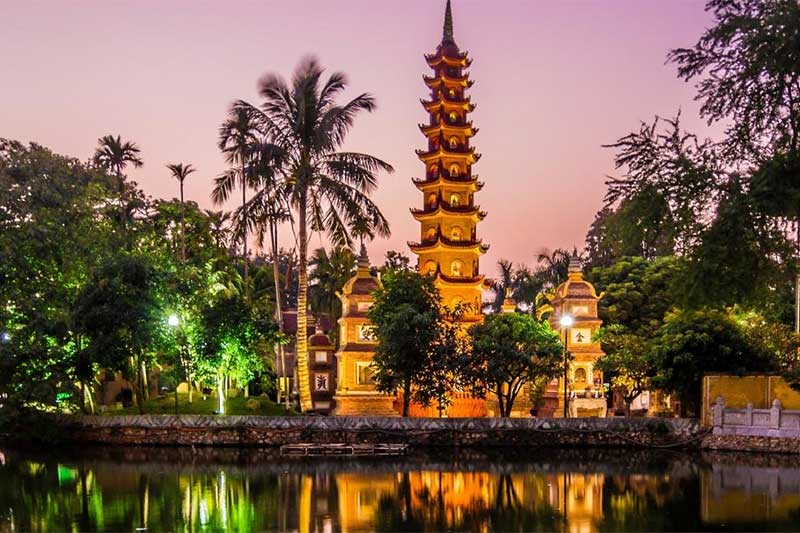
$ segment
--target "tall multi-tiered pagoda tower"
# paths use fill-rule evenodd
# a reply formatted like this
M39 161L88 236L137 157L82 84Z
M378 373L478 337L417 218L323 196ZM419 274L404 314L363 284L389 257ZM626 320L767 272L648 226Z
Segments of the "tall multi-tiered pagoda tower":
M440 290L444 304L451 308L460 303L465 305L467 312L463 320L468 322L480 320L482 291L484 279L479 270L479 257L489 249L477 238L477 224L486 216L474 202L474 195L483 185L472 173L472 167L481 157L470 144L470 140L478 131L467 117L475 108L466 93L473 83L465 70L472 64L466 52L461 52L454 40L451 4L447 0L442 41L434 53L426 56L426 61L433 71L433 76L424 76L425 84L430 88L430 99L420 101L429 115L428 123L419 126L428 141L427 150L417 150L418 157L425 165L425 179L414 179L414 185L422 192L423 209L411 209L412 215L421 225L420 242L409 242L410 250L418 255L418 264L420 272L436 276L436 284Z

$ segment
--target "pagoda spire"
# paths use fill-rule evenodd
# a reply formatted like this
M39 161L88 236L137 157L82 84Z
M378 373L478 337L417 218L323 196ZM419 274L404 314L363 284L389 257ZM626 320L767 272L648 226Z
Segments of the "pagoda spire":
M445 14L443 29L443 34L442 43L451 43L455 44L453 33L453 25L451 5L450 0L447 0Z

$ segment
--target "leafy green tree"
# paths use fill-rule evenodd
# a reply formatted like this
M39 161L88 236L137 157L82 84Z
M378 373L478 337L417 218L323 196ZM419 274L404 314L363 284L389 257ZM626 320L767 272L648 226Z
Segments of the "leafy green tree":
M631 333L624 326L616 324L601 328L596 335L605 353L597 362L595 366L609 376L612 388L618 392L624 400L626 408L626 415L630 416L632 402L644 392L652 388L652 379L656 372L656 367L649 351L649 344L647 338Z
M497 397L500 417L507 417L511 415L515 401L526 385L538 380L550 381L564 371L564 360L563 347L557 332L553 331L548 322L537 320L529 315L516 313L489 314L483 322L470 328L471 346L468 368L468 381L475 392L488 391Z
M407 417L412 400L426 407L437 401L440 407L446 406L449 391L460 383L456 363L463 354L463 343L459 338L458 327L443 312L439 293L430 277L411 271L399 270L387 273L383 281L383 288L375 292L373 304L368 312L378 344L373 362L377 390L388 393L401 392L403 401L402 415Z
M686 269L686 260L672 256L668 256L649 260L639 257L630 257L622 258L609 267L592 269L588 278L603 295L598 308L599 316L607 326L612 324L622 326L629 332L645 338L651 337L662 324L666 313L680 302L679 296Z
M748 155L757 160L766 160L779 153L797 153L800 145L800 108L797 104L800 84L800 59L797 54L797 40L800 33L800 5L794 0L709 0L706 9L714 14L715 23L706 30L693 47L673 49L669 55L669 60L678 66L678 76L687 81L696 80L697 98L702 102L701 115L712 122L728 121L727 142L742 156Z
M703 228L704 214L723 178L716 146L710 139L702 140L680 128L680 113L672 119L656 118L651 124L641 123L639 131L628 134L607 147L616 149L615 167L624 171L622 177L608 179L605 207L615 209L617 227L626 253L636 246L641 248L635 254L648 258L691 250Z
M146 259L137 256L121 255L106 262L84 289L78 299L75 310L77 330L90 340L80 354L85 357L85 373L80 377L85 380L99 368L120 370L134 382L135 397L140 413L144 413L144 402L147 398L147 362L152 356L165 320L156 295L156 272ZM96 366L88 366L90 361Z
M260 316L243 299L222 297L202 308L201 313L202 328L199 333L203 356L198 365L201 377L216 382L220 401L224 401L226 379L233 379L239 387L245 387L261 372L265 370L265 360L259 352L275 339L277 331L273 323Z
M399 252L395 250L388 250L386 254L384 263L379 270L382 275L384 275L391 271L402 271L411 270L410 261L409 257L402 252Z
M129 194L124 170L130 165L136 168L142 167L143 162L140 156L140 149L135 143L128 141L123 142L119 136L106 135L98 140L98 145L93 157L95 164L107 171L113 173L117 179L119 210L119 219L122 237L127 249L131 249L127 234Z
M791 287L791 270L774 258L779 257L791 257L793 251L775 221L754 210L740 180L735 175L724 188L713 221L703 234L698 244L692 252L688 264L686 297L690 305L729 306L736 303L763 308L780 306L782 299L773 294L775 287ZM790 314L782 314L780 309L772 309L774 319L791 320Z
M9 402L48 408L54 407L57 392L74 392L78 353L84 341L75 328L74 304L83 286L90 279L91 270L114 250L113 234L116 221L107 216L106 206L115 200L116 183L113 177L98 169L89 167L75 159L56 154L37 144L24 145L15 141L0 139L0 325L2 369L0 373L0 387L9 397ZM91 404L90 383L85 383L86 403Z
M669 313L652 342L651 352L658 370L652 382L660 388L679 397L683 412L698 413L701 395L701 384L704 373L715 372L745 373L777 370L776 360L771 355L749 341L736 321L722 310L707 309L681 310Z
M376 186L378 171L393 172L389 164L372 155L341 151L341 147L358 114L376 108L372 95L364 93L342 105L337 103L337 98L347 86L345 74L335 72L323 83L323 70L315 59L307 59L299 65L290 85L280 76L268 75L260 82L259 91L264 101L260 108L240 100L235 107L255 120L273 154L276 171L283 174L289 186L289 203L296 212L298 251L298 323L306 323L308 288L307 252L309 240L309 230L327 233L334 244L352 246L352 235L356 232L361 234L389 236L388 222L369 196ZM300 329L296 344L300 389L300 403L303 410L311 409L311 395L307 377L308 345L306 335Z

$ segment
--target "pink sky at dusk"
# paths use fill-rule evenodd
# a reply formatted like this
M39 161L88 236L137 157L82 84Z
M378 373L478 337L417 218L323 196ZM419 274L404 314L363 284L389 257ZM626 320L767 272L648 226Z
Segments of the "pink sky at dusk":
M267 71L289 76L302 55L317 54L325 68L347 72L351 82L350 96L367 90L378 98L378 111L358 119L346 148L376 154L395 166L396 173L382 177L375 199L391 222L393 237L369 245L374 264L391 248L409 253L405 241L418 239L419 228L407 209L421 204L421 195L410 182L424 171L413 150L425 146L417 124L427 119L418 99L427 95L421 76L429 72L422 54L432 52L441 38L444 0L373 0L225 2L131 1L0 1L0 137L38 142L60 153L88 159L101 135L117 134L140 145L145 166L129 173L153 197L176 197L177 185L163 165L170 162L191 163L199 170L187 180L186 197L208 208L213 177L226 167L216 147L217 130L231 101L240 97L257 103L256 82ZM482 262L483 273L494 275L499 257L532 264L541 248L583 246L585 234L603 200L605 175L613 173L613 151L601 147L659 115L670 116L682 107L684 127L703 133L709 131L698 117L693 87L676 79L674 66L664 64L668 49L693 44L711 20L701 0L492 0L453 0L455 40L472 58L474 124L481 129L473 143L483 156L474 170L486 184L475 200L489 213L477 232L492 247ZM323 243L315 236L312 248Z

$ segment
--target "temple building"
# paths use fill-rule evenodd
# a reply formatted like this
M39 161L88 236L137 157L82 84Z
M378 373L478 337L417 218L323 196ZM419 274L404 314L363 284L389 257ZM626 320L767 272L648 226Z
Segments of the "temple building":
M569 398L568 411L570 417L605 416L607 410L603 387L603 373L593 368L596 361L604 355L599 343L593 337L603 322L598 316L598 304L603 295L598 295L593 285L583 278L582 265L577 253L573 253L569 263L567 280L558 286L551 304L553 311L550 317L550 322L553 329L559 332L573 358L567 373L567 397ZM551 414L557 417L564 416L564 378L560 377L549 386L545 398L555 410ZM566 327L561 325L561 319L564 315L572 318L572 326Z
M369 260L366 249L362 243L360 254L358 258L356 275L346 282L339 296L342 303L342 315L339 321L340 335L340 347L336 353L337 367L337 377L336 390L333 400L335 404L334 414L338 416L399 416L393 405L394 397L377 391L374 384L372 362L377 344L372 333L372 327L367 316L367 312L373 302L372 293L382 287L381 281L371 274Z
M429 99L420 101L428 115L428 122L419 126L427 141L427 149L417 151L418 158L425 164L424 179L414 179L414 184L421 192L422 208L411 210L412 215L420 224L420 242L409 242L410 250L417 255L419 271L434 276L445 305L451 308L463 304L466 312L462 320L466 323L480 321L484 279L479 270L479 259L488 249L477 236L477 224L486 216L475 203L474 195L482 188L482 183L472 173L472 166L481 158L469 141L478 131L467 116L476 108L466 93L473 83L465 70L472 64L466 52L461 52L454 40L451 6L447 1L442 40L434 53L424 57L434 74L423 78L430 91Z

